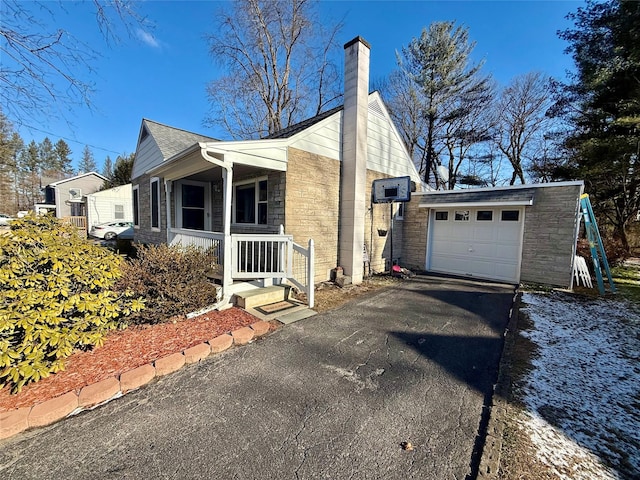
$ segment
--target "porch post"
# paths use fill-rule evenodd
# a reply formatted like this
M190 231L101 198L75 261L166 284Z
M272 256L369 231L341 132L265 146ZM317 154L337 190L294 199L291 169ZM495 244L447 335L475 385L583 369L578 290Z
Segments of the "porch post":
M225 296L227 296L227 292L233 281L232 276L232 241L230 228L232 219L231 210L233 187L233 169L230 164L222 168L223 188L224 188L223 203L223 228L224 238L223 281L223 291Z

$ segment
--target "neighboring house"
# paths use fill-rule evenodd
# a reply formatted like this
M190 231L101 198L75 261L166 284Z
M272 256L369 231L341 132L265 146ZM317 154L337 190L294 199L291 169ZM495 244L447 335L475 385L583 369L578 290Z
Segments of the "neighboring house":
M210 248L220 268L223 293L228 301L235 280L274 278L289 278L299 255L316 253L305 272L307 285L330 279L332 270L339 266L358 284L367 273L387 271L394 262L423 269L512 282L543 277L535 272L557 261L561 272L543 282L570 285L576 234L577 205L582 183L560 184L554 187L530 186L526 188L486 189L446 192L427 192L401 138L378 92L369 93L369 46L359 36L345 45L345 82L344 105L258 141L218 141L144 119L141 126L132 174L135 240L142 243L192 244ZM375 204L372 200L373 180L408 176L415 187L412 200L404 204ZM483 263L492 263L509 249L511 265L503 268L466 268L476 260L455 257L457 250L447 251L448 238L460 249L484 255L480 242L494 242L491 259ZM562 250L543 261L547 247L540 244L545 237L549 250L562 243ZM553 235L544 228L566 220L571 224L568 231L564 222ZM505 236L515 237L514 244L507 247L500 243ZM441 210L452 220L450 229L439 226L445 220ZM514 199L500 191L524 193ZM467 246L466 238L478 239ZM487 230L488 222L498 227ZM453 223L461 215L467 219Z
M86 206L87 226L90 231L92 226L104 223L118 221L129 222L133 221L132 184L126 184L90 194L86 196Z
M81 217L86 217L87 212L86 205L86 196L99 190L103 184L106 178L95 172L90 172L51 183L44 187L44 193L45 199L44 203L36 204L34 209L38 213L52 213L58 218Z

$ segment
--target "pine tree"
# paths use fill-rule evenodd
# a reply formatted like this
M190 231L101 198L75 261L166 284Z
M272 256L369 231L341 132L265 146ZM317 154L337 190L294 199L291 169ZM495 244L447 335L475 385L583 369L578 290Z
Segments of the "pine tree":
M13 130L13 126L0 109L0 206L0 210L11 214L17 210L17 203L15 182L17 177L17 155L24 145L18 133Z
M573 164L569 173L575 178L583 178L597 215L613 227L614 238L628 251L627 229L640 208L640 2L625 0L610 0L606 2L590 2L569 16L576 28L561 32L560 36L571 44L567 51L572 53L577 70L573 83L565 88L562 101L566 106L567 117L574 127L565 144L572 156Z
M94 172L97 170L97 167L93 154L88 145L86 145L83 150L81 159L80 163L78 167L78 174Z
M33 139L24 150L22 150L18 159L19 180L17 187L19 191L19 203L18 208L21 210L29 210L33 209L35 204L41 200L41 177L40 179L41 167L38 146Z
M109 155L108 157L108 154L104 161L103 167L102 174L105 178L109 179L112 177L113 173L113 163Z
M456 158L453 152L466 152L470 144L486 140L488 128L479 115L485 110L492 97L490 77L481 74L482 63L473 64L470 56L476 44L469 41L467 28L455 26L454 22L433 22L428 29L424 28L419 37L415 38L404 48L398 58L401 74L410 80L408 84L396 78L396 84L401 86L401 102L397 96L390 101L395 117L404 116L406 111L412 114L412 120L399 122L412 129L419 128L419 132L413 131L405 135L415 143L410 146L420 172L427 184L433 177L436 184L442 183L436 174L436 168L442 163L441 154L448 152L449 188L453 186L460 164L464 158ZM406 105L407 101L415 105Z
M56 156L57 168L67 176L73 175L73 169L71 157L72 152L70 148L66 142L61 138L55 145L55 152Z

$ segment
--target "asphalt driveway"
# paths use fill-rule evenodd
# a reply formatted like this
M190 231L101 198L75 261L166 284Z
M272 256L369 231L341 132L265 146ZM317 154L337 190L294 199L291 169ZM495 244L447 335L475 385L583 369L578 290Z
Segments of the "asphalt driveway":
M184 368L122 398L49 427L23 434L0 444L0 477L4 479L104 479L209 478L232 479L407 479L465 479L472 472L473 453L484 407L496 378L502 340L514 294L512 286L443 278L418 276L395 287L357 299L336 310L285 327L251 345L236 348ZM403 450L400 444L409 441L415 449Z

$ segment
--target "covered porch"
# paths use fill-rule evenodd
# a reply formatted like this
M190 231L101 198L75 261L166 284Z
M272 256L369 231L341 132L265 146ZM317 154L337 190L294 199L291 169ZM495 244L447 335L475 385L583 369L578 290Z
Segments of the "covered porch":
M222 292L218 307L222 308L230 304L232 296L238 289L247 287L247 281L262 286L284 283L293 285L307 296L309 306L313 307L313 240L304 246L295 244L291 235L284 235L283 220L278 214L273 192L274 186L284 185L284 173L286 169L286 147L274 145L267 149L262 145L245 142L241 145L234 141L234 151L225 149L225 142L198 144L148 172L152 183L157 181L157 188L164 188L166 205L157 205L160 215L166 218L166 242L170 245L195 246L208 252L211 259L211 277L221 284Z

